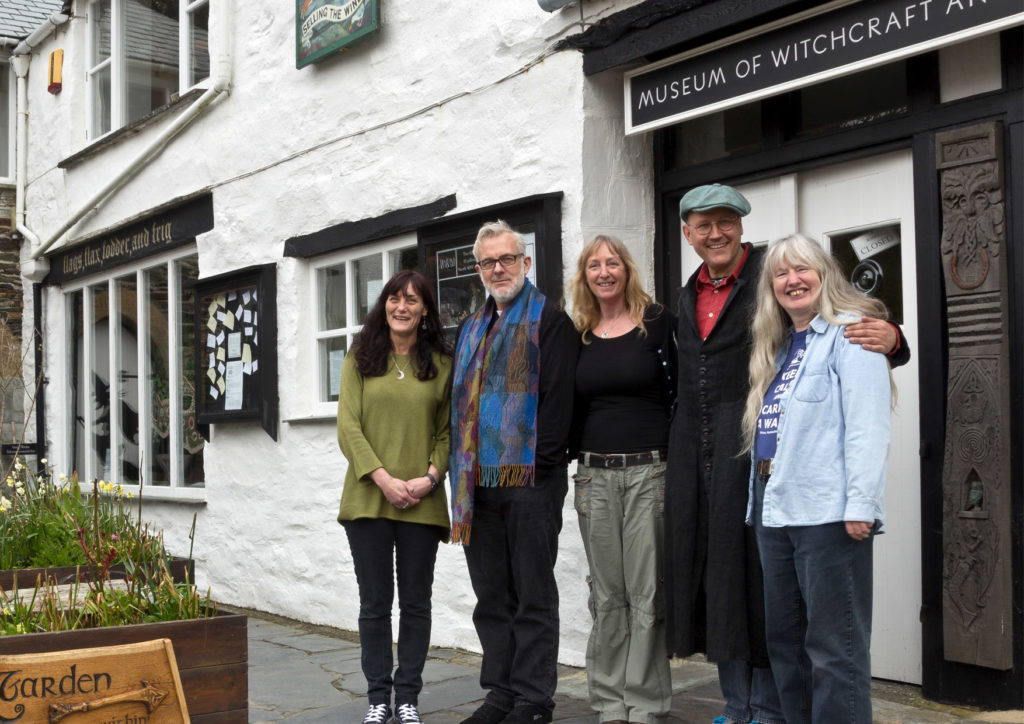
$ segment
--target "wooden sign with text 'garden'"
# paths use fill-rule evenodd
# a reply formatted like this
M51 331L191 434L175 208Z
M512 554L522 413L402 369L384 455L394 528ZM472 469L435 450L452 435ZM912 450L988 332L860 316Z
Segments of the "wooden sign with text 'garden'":
M67 724L186 724L189 720L172 644L168 638L141 643L54 652L0 656L0 722Z

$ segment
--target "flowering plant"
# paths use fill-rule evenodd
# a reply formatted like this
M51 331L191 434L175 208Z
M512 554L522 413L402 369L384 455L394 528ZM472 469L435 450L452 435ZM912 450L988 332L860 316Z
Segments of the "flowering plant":
M19 459L0 488L0 568L44 568L78 566L78 574L68 585L49 576L37 576L31 581L16 582L14 592L0 592L0 635L196 618L215 614L215 607L208 595L200 596L189 582L175 583L169 569L162 536L141 522L141 499L137 515L131 515L132 494L115 484L93 480L90 491L83 493L76 475L55 480L49 467L33 475Z

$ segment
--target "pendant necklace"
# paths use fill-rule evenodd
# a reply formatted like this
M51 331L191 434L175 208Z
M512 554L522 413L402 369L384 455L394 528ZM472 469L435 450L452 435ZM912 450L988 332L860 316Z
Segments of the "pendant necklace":
M411 359L407 361L405 367L400 367L394 354L392 352L392 359L395 365L397 372L397 379L401 380L405 378L405 371L409 366Z

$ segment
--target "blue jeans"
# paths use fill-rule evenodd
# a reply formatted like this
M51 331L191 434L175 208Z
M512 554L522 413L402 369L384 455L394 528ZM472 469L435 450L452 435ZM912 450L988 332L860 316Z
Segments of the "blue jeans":
M431 631L431 592L436 554L443 530L436 526L382 519L358 519L343 522L352 554L360 596L359 627L362 669L367 682L369 704L390 704L393 688L396 704L417 703L422 684L422 672L428 651ZM392 680L392 630L391 617L395 586L394 568L396 567L399 599L398 667Z
M756 481L754 519L764 574L767 644L772 668L788 724L819 723L871 724L872 718L870 687L870 648L873 576L872 537L860 542L847 535L844 522L809 526L765 527L760 523L764 481Z
M465 550L468 570L477 600L473 620L483 651L480 678L480 686L488 691L484 701L508 712L518 705L530 704L552 712L557 681L557 658L559 639L559 598L554 569L562 520L562 506L569 482L564 467L530 487L476 488L470 541Z
M718 662L719 681L725 703L724 716L739 722L756 722L760 724L786 724L772 672L769 668L751 666L745 659Z

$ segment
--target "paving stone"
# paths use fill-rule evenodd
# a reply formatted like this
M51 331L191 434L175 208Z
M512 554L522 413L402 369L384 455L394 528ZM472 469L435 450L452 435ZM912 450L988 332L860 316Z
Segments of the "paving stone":
M361 673L359 644L351 632L338 632L248 611L249 618L249 724L358 724L367 710L366 683ZM481 705L485 692L478 686L480 655L456 649L431 649L423 674L424 687L420 697L420 710L428 724L458 724ZM976 724L1024 724L1023 712L983 712L973 708L946 706L922 699L919 687L875 681L872 688L875 720L878 724L944 724L949 721ZM673 696L671 713L664 724L707 724L723 711L716 667L698 656L672 663ZM585 670L560 665L554 721L560 724L596 724L597 718L589 708Z

